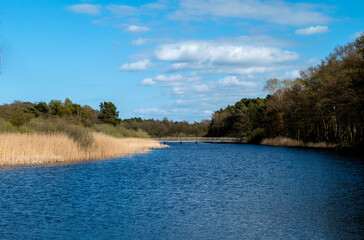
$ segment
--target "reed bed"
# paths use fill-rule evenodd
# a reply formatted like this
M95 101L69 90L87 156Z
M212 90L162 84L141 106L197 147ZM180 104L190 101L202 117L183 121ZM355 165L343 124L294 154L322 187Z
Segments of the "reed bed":
M323 142L314 143L312 142L305 143L302 141L292 139L283 137L277 137L275 138L267 138L262 140L260 144L264 145L279 146L298 147L304 147L323 148L330 148L335 146L332 144L327 143Z
M167 147L154 140L137 138L116 138L99 133L93 133L94 142L91 147L85 148L81 146L67 135L59 133L52 134L32 133L28 134L12 133L4 133L0 135L0 166L31 165L85 161L91 160L113 158L119 157L131 154L143 153L147 153L150 149Z

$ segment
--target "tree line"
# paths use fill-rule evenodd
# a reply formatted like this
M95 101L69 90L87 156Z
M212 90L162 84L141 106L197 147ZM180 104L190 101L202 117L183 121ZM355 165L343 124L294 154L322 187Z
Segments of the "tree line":
M101 132L118 137L164 137L169 136L174 137L205 136L210 123L207 119L201 122L188 123L187 121L175 121L165 118L161 120L134 118L126 119L122 120L119 116L119 112L113 103L104 101L99 104L100 109L96 110L87 105L81 106L80 104L74 103L68 97L64 101L58 100L52 100L48 103L44 102L31 103L31 102L14 101L13 103L0 105L0 131L16 131L21 132L50 130L49 121L57 124L63 127L66 123L89 129L93 131ZM61 129L53 126L52 129Z
M346 146L354 146L363 145L364 102L364 35L344 46L339 46L319 64L300 72L300 77L293 80L287 79L282 80L274 78L267 81L264 89L269 94L264 98L244 98L232 105L214 112L211 119L192 123L185 121L173 121L166 118L161 120L134 118L121 120L116 107L112 102L100 102L100 109L96 110L87 105L82 106L73 102L68 98L64 101L52 100L48 103L44 102L35 103L16 101L10 104L0 105L0 131L16 131L25 132L37 129L50 129L48 121L58 122L62 127L66 123L119 137L131 136L144 137L185 137L189 136L234 137L246 138L250 143L258 143L264 138L272 138L281 136L303 141L322 142L320 141Z
M269 94L264 98L242 99L233 105L215 112L212 117L207 136L221 136L246 137L252 142L259 142L262 138L282 136L298 140L318 142L322 141L347 146L363 145L364 105L364 37L363 35L356 40L344 46L339 46L319 64L300 72L300 77L293 80L280 80L275 78L267 81L264 88Z

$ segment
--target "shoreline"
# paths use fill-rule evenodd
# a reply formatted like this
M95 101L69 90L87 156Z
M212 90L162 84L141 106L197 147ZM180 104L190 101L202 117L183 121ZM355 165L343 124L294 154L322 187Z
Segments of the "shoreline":
M284 137L277 137L273 138L266 138L262 140L259 144L260 145L274 146L289 147L296 147L315 148L319 148L334 149L336 146L334 144L323 142L313 143L315 142L309 142L305 143L302 141Z
M161 144L157 141L151 139L141 138L117 138L99 133L92 134L94 140L92 146L85 148L64 134L50 134L32 133L28 134L12 133L4 133L0 135L0 167L5 167L18 166L72 163L117 158L129 155L148 153L152 149L166 148L168 146Z

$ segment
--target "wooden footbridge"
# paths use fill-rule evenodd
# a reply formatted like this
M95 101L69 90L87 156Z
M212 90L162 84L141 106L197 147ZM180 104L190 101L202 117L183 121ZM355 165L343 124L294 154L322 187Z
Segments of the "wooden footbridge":
M235 138L213 137L168 137L164 138L152 138L160 142L177 142L182 143L186 142L205 143L243 143L245 142L244 139L240 138Z

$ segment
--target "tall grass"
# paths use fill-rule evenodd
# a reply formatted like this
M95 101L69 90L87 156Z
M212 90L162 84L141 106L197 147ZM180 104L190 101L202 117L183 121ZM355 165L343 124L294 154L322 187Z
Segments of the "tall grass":
M91 132L86 128L80 125L75 125L68 122L62 119L56 118L51 120L47 120L39 118L35 119L32 119L27 126L32 132L45 133L63 133L67 135L75 141L80 147L84 148L88 148L93 145L94 139Z
M323 148L334 147L334 145L332 144L327 143L323 142L316 143L310 142L305 143L301 141L283 137L277 137L275 138L267 138L262 140L260 144L264 145L279 146L299 147L308 147Z
M26 134L14 133L2 133L0 136L0 166L13 165L30 165L50 163L60 163L80 161L85 161L99 159L113 158L136 153L145 153L154 148L161 148L165 146L156 141L149 139L123 138L116 138L99 133L94 133L93 136L94 141L91 147L85 148L76 143L71 137L63 133L30 133Z

